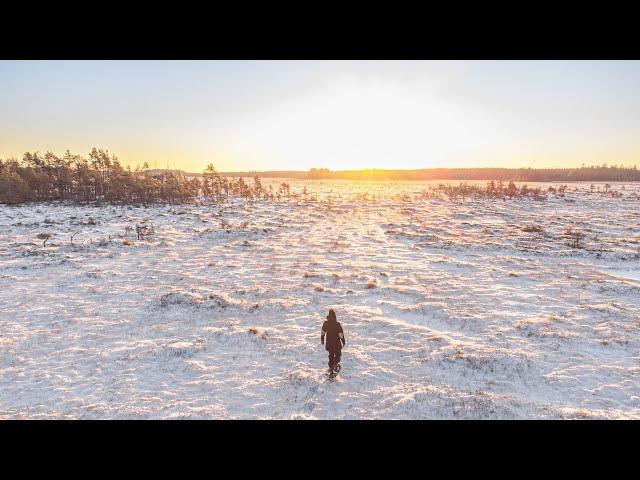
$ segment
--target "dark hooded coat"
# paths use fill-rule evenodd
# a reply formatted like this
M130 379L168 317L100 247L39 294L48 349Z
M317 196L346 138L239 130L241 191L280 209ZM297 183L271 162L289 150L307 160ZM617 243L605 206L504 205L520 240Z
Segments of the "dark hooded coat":
M325 349L330 352L339 352L346 342L341 324L335 320L327 320L323 323L321 335L321 341L325 342ZM340 340L339 333L341 333L343 338Z

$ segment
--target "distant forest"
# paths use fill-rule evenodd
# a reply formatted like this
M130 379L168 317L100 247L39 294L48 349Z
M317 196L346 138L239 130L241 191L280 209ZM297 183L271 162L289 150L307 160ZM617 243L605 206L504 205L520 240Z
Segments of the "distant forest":
M588 181L640 181L640 172L635 165L631 167L618 166L605 164L600 166L584 166L580 168L558 169L542 169L522 168L518 169L500 168L443 168L412 170L380 170L376 169L358 170L332 171L325 169L311 169L304 178L315 179L376 180L494 180L528 182L549 182L554 181L565 182Z
M259 178L333 179L356 180L454 180L458 181L491 180L524 182L629 181L640 181L640 172L637 168L611 165L592 166L568 169L446 168L414 170L387 170L331 171L327 169L312 169L307 172L217 172L211 164L202 174L185 173L179 170L149 170L147 163L134 169L122 166L117 157L105 150L93 148L88 158L66 151L62 157L48 151L45 155L26 152L21 160L0 158L0 203L20 203L30 201L71 200L82 202L100 201L149 204L157 202L176 203L192 202L198 198L219 203L231 195L250 198L278 199L290 195L290 187L285 181L275 188L271 185L266 189ZM245 182L242 177L253 177L253 181Z
M637 166L629 167L603 164L595 166L584 166L580 168L556 169L542 169L522 168L518 169L502 168L444 168L409 170L396 170L376 169L332 171L326 168L314 169L307 171L226 172L221 172L222 176L245 177L251 177L258 175L264 178L326 179L336 179L362 181L408 180L412 181L429 180L495 180L525 182L538 182L615 181L640 181L640 171Z

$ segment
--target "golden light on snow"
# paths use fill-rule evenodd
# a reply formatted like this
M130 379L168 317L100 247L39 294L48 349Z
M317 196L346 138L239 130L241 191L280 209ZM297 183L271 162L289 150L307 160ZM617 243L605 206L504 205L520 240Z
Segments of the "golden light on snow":
M289 180L292 197L279 200L229 198L222 204L199 203L141 205L47 202L0 208L3 269L0 278L3 331L0 344L11 355L0 355L1 418L149 418L396 419L639 418L637 372L640 309L637 228L640 183L612 186L622 197L591 190L589 183L570 184L564 196L550 194L542 202L529 198L449 197L439 185L459 182L374 182ZM318 336L329 307L334 308L347 338L335 387L326 383L327 356ZM586 233L582 249L571 247L564 231L570 226ZM150 221L155 231L137 239L135 227ZM264 179L263 186L277 188L283 179ZM69 233L77 232L72 246Z

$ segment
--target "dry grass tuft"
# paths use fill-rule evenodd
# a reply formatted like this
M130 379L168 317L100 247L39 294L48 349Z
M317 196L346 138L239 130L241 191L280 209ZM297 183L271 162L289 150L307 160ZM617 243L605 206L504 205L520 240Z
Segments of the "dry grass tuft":
M250 327L248 331L249 333L257 336L258 337L262 339L266 339L267 338L267 334L262 328L256 327Z

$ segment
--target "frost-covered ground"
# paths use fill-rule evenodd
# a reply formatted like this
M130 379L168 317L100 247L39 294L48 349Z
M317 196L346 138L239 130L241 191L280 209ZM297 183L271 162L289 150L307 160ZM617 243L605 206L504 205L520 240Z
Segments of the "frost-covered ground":
M44 205L0 206L0 418L562 418L640 418L640 186L626 184L622 199L589 192L589 185L571 185L565 198L503 201L393 200L397 193L418 194L427 183L290 182L298 194L305 184L310 194L279 203L235 201L221 206L159 206L153 207ZM319 343L319 329L329 307L334 307L348 337L340 375L333 382L325 376L327 355ZM124 229L148 218L157 234L140 241ZM572 249L562 232L571 225L586 233L583 249ZM354 199L361 192L386 196L372 201ZM37 234L45 232L53 235L44 248ZM526 226L541 226L542 232L522 230Z

